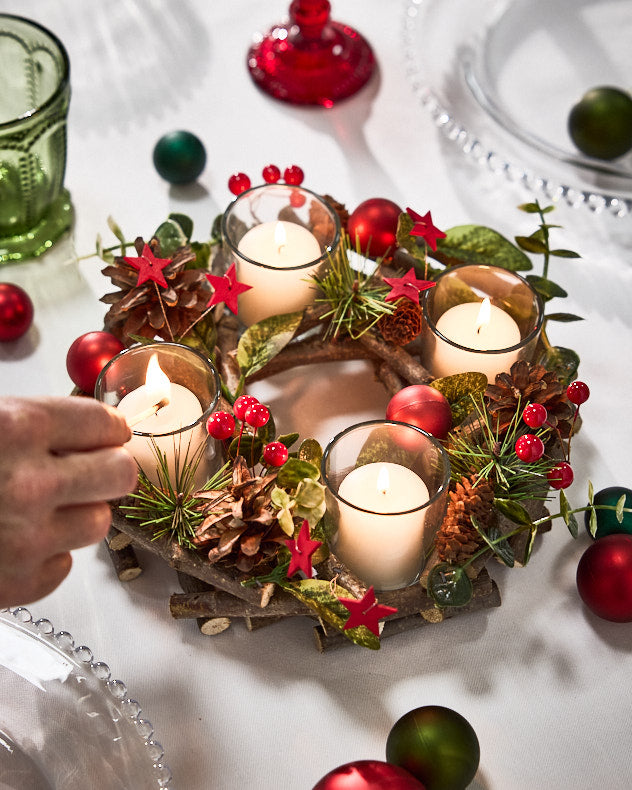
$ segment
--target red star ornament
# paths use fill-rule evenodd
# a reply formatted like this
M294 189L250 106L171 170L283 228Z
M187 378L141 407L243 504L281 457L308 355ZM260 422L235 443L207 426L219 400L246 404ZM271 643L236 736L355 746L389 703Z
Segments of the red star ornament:
M344 626L344 630L363 625L367 627L373 634L379 637L379 626L378 622L380 619L397 612L397 608L384 605L378 604L376 600L373 585L366 592L362 599L357 599L339 598L340 603L350 611L350 615Z
M322 544L322 542L310 539L310 531L308 522L305 518L303 522L298 535L296 539L286 540L285 543L291 553L291 558L287 574L288 578L292 577L298 570L303 571L308 578L312 578L312 566L311 557Z
M402 278L384 278L384 281L393 288L385 298L387 302L394 301L402 297L404 297L419 304L420 299L419 295L421 291L431 288L436 284L430 281L420 280L416 279L414 268L411 268Z
M436 239L445 238L446 234L434 226L430 210L423 216L419 214L410 208L407 208L407 212L415 224L409 235L422 237L435 252L437 248Z
M252 288L253 287L236 281L235 264L232 263L224 276L206 274L207 278L213 287L214 293L211 299L207 305L207 308L219 303L224 302L226 306L233 314L237 314L238 308L238 295Z
M139 271L137 283L137 287L150 280L155 282L163 288L167 288L168 284L163 273L163 269L172 262L172 259L161 259L155 257L149 245L145 243L140 257L133 258L124 256L124 260L135 269Z

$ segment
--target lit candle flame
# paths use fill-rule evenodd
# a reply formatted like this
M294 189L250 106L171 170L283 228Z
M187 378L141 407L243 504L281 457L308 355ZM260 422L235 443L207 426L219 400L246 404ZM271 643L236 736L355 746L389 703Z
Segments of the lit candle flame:
M162 370L158 362L157 355L153 354L150 359L147 367L145 384L149 397L154 404L163 401L169 402L171 397L171 383L168 377Z
M277 222L275 227L274 234L274 240L278 250L278 252L280 255L287 242L287 236L285 228L281 222Z
M475 327L477 335L483 327L487 327L489 325L491 316L491 304L489 298L485 297L483 300L477 317Z
M382 465L380 469L378 474L376 486L379 492L380 492L385 496L390 486L390 481L388 469L385 465Z

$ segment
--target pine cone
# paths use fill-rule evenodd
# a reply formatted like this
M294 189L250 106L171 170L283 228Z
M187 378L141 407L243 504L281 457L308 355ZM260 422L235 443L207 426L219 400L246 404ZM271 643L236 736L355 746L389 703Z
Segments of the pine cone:
M435 537L435 544L438 555L442 561L458 564L465 563L479 548L483 542L478 532L472 524L471 519L473 515L480 527L487 529L492 522L494 492L492 483L485 479L480 479L476 483L476 475L462 476L460 482L450 483L449 500L445 517Z
M513 363L509 373L496 374L495 384L488 385L485 394L485 404L493 420L493 426L502 435L507 429L519 406L523 408L529 403L540 403L547 409L548 422L559 429L562 437L567 439L571 430L571 421L574 411L566 395L566 387L552 371L548 371L541 365L532 365L523 360Z
M233 565L242 572L249 573L257 566L261 574L271 569L265 565L277 554L279 548L287 538L278 523L275 510L271 503L269 490L276 477L276 471L263 478L252 476L243 457L239 456L234 462L232 483L220 491L197 492L195 497L206 501L201 510L204 519L197 529L193 542L198 548L209 549L208 557L211 564L222 560L224 564Z
M329 195L325 193L322 197L325 202L331 207L338 216L340 222L341 230L346 233L348 226L349 213L344 204L339 202Z
M195 254L187 244L176 251L171 262L162 270L168 285L166 289L149 280L137 287L138 272L121 257L116 257L114 263L101 270L120 290L104 295L101 301L111 305L104 319L104 328L126 344L132 334L150 338L158 336L167 341L181 337L186 331L204 312L210 298L211 290L204 271L199 269L186 269L187 264L195 259ZM154 238L148 243L156 257L161 256L159 242ZM143 239L139 237L135 241L136 255L141 255L144 245Z
M397 303L396 310L391 314L384 314L378 322L378 327L385 340L399 346L404 346L418 336L422 327L422 312L419 305L406 298L402 298Z

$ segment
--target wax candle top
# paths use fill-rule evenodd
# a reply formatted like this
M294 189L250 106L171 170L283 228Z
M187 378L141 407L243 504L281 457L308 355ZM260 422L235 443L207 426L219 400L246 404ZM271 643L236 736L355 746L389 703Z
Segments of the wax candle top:
M399 464L387 462L385 463L371 463L358 467L350 472L341 483L338 493L341 498L353 506L376 513L385 514L394 514L403 513L420 508L429 501L428 488L415 472Z
M240 253L251 260L264 265L277 268L291 268L301 266L318 260L321 256L321 248L315 236L306 228L294 222L282 221L260 223L251 228L240 240L238 247Z
M489 298L485 298L482 302L469 302L454 306L441 315L436 325L436 330L446 338L463 347L480 351L494 351L510 348L520 343L521 337L519 327L511 316L499 307L491 304Z

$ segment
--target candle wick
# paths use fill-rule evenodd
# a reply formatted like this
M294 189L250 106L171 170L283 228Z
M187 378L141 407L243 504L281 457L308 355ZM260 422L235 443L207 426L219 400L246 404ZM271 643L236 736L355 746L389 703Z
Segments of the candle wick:
M281 255L286 245L284 244L280 244L278 247L278 255Z

